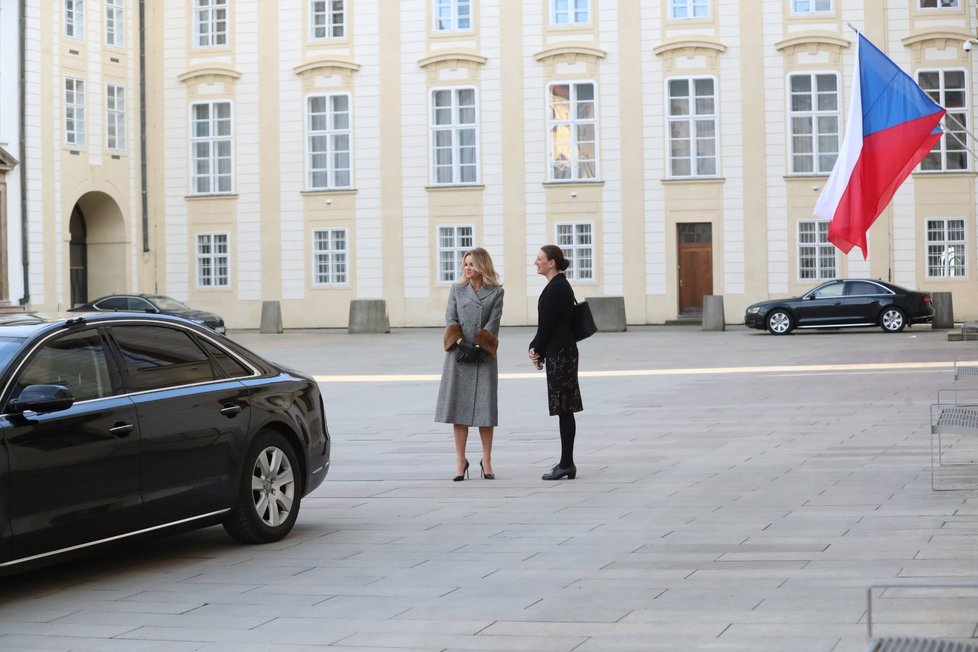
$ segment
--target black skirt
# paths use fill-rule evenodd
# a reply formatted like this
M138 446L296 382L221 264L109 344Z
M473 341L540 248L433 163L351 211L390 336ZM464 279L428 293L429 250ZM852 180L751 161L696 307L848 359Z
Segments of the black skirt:
M545 361L548 394L549 412L551 416L582 411L583 407L578 378L578 350L576 346L571 346L547 353Z

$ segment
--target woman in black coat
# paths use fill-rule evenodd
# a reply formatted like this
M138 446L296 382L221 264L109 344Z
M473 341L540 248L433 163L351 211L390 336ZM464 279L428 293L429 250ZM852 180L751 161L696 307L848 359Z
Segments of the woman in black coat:
M535 262L537 272L549 280L541 294L538 303L538 325L536 334L529 347L529 359L539 369L546 367L549 410L551 416L558 415L561 441L561 459L548 473L542 475L543 480L575 479L577 471L573 457L573 450L576 431L575 413L583 409L578 377L578 350L572 328L575 299L573 291L563 272L569 265L560 248L554 245L546 245L538 252Z

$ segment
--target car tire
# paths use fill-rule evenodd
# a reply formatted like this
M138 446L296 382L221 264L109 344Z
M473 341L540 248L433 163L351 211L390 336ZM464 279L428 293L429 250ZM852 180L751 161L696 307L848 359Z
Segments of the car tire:
M793 320L790 314L781 309L774 309L766 318L766 323L768 331L775 335L784 335L790 332L794 327Z
M907 323L906 317L903 311L895 307L891 306L884 309L881 314L879 320L879 325L884 332L891 333L899 333L904 329Z
M244 459L236 501L230 513L223 523L224 529L239 542L251 544L269 543L281 540L290 532L297 518L302 494L302 476L296 453L286 438L278 432L263 429L253 440Z

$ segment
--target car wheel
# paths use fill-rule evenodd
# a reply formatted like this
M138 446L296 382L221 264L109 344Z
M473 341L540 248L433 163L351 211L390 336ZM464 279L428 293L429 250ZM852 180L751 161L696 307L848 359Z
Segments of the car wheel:
M291 531L298 514L302 492L302 479L296 453L284 436L279 433L265 430L256 435L245 457L236 501L230 513L223 523L225 530L233 537L243 543L268 543L280 540Z
M901 309L893 307L888 307L882 313L880 317L879 324L884 332L893 333L897 333L903 330L906 325L906 317Z
M779 335L783 335L788 333L793 329L792 316L785 311L780 309L776 309L769 314L766 319L768 329L772 334Z

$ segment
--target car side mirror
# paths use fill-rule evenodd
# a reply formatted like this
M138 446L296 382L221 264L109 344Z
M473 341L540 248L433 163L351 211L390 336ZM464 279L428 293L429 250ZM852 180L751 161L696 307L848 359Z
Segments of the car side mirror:
M160 312L158 308L153 307L149 307L151 308L146 308L144 312L152 314L157 314Z
M74 402L74 397L69 389L61 385L38 384L25 387L16 398L7 405L10 411L16 413L21 413L28 410L40 413L61 411L70 408Z

